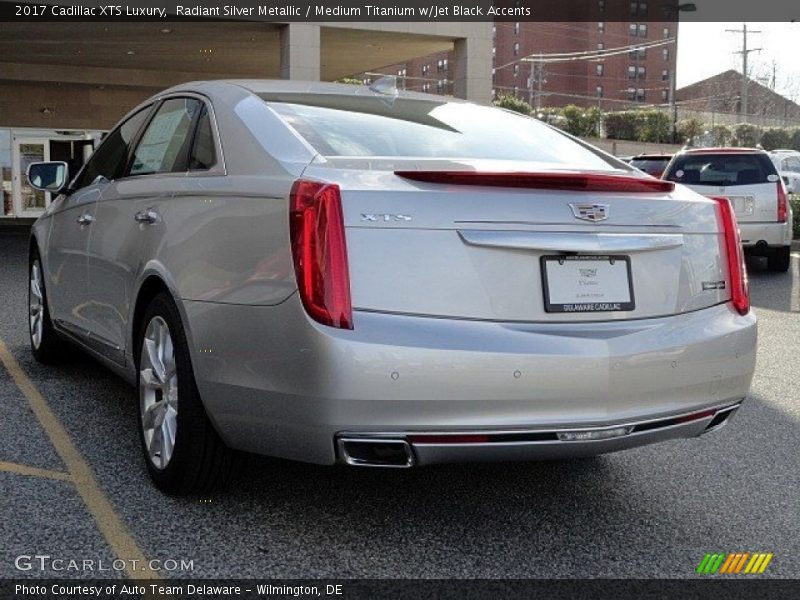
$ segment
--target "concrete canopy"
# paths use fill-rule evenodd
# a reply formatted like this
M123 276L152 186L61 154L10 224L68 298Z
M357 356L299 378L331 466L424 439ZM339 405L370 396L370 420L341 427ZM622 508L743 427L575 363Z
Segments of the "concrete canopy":
M320 26L305 24L282 25L255 22L73 23L4 23L0 37L0 126L106 129L140 100L176 83L199 79L295 77L284 67L291 52L308 66L298 72L314 79L331 80L436 52L449 50L476 35L479 43L472 47L491 53L491 24L456 23L440 25L400 23L337 23ZM287 47L287 38L292 29L311 33L312 45ZM478 65L488 93L491 83L490 54Z

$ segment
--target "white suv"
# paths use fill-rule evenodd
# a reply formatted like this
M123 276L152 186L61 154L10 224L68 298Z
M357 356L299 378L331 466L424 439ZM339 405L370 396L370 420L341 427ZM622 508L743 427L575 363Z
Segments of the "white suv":
M793 150L775 150L769 153L770 157L783 180L787 189L790 194L800 194L800 152Z
M767 257L769 271L789 271L792 234L792 213L784 183L769 155L764 150L741 148L701 148L677 153L664 172L663 179L683 184L697 192L709 197L727 197L732 202L739 226L742 243L747 253Z

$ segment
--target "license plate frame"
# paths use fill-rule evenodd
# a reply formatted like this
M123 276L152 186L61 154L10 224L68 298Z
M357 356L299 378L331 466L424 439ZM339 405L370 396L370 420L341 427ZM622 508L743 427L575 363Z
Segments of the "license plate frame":
M550 313L584 313L629 312L636 308L630 255L593 255L578 254L574 255L548 255L540 257L540 264L545 312ZM585 302L552 302L551 281L555 272L548 274L548 264L553 262L563 264L568 263L585 264L588 269L599 268L598 263L610 263L611 267L617 262L624 263L627 282L628 299L621 298L589 300ZM617 272L615 276L620 276Z

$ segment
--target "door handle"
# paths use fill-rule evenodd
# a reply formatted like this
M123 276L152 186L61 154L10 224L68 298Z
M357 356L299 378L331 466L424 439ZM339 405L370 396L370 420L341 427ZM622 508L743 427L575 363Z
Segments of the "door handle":
M82 226L89 225L94 222L95 218L89 213L85 213L77 218L76 222Z
M155 210L151 209L145 209L137 213L136 213L134 217L137 222L143 224L153 224L159 220L159 215Z

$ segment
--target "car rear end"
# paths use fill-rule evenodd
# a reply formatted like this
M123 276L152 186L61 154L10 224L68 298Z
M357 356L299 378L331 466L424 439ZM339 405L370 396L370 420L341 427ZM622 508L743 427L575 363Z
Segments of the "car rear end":
M739 225L742 241L746 252L767 257L770 270L787 271L790 265L790 249L792 237L792 214L785 186L768 154L762 150L734 148L712 148L686 151L678 154L670 163L662 178L682 184L708 197L727 197L733 205Z
M220 427L238 423L239 448L321 463L400 467L440 462L552 458L596 454L674 438L693 437L722 426L745 399L754 369L757 324L750 308L735 218L727 200L712 200L636 172L617 160L533 120L482 107L423 96L360 98L356 96L264 97L269 106L320 153L293 188L289 203L291 242L299 293L272 310L272 324L252 322L252 337L268 348L280 343L292 366L241 375L260 389L241 390L227 401ZM272 435L262 435L265 422Z
M672 154L652 154L650 155L639 155L632 158L629 162L632 166L656 178L660 178L672 158Z

